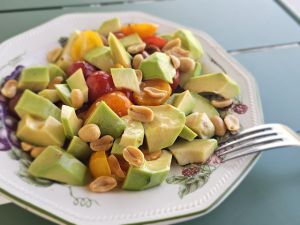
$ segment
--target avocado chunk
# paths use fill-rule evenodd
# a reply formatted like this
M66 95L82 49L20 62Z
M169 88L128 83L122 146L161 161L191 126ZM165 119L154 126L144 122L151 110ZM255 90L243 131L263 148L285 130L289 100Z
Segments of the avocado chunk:
M98 125L100 128L102 136L103 135L110 135L115 138L116 138L120 137L124 130L125 130L126 126L125 122L120 118L119 118L117 114L112 111L108 105L103 101L101 101L97 106L95 110L91 113L89 117L86 119L85 124L90 124L92 123Z
M67 148L66 152L72 155L76 158L82 161L86 161L90 156L92 152L92 151L87 143L83 141L78 137L77 136L73 136L73 137Z
M190 78L200 76L202 72L202 65L198 62L196 62L194 70L190 72L182 73L180 75L179 79L179 83L180 87L182 87L183 88L186 83Z
M175 69L171 63L170 57L164 53L158 52L156 52L151 55L142 61L139 67L143 74L143 79L146 80L155 79L159 79L167 81L169 83L173 83L173 78L176 74L176 70Z
M60 99L59 94L58 96L57 90L53 89L45 89L41 91L37 94L49 100L54 103L59 101Z
M194 77L188 80L184 87L184 89L192 91L199 93L214 93L228 99L233 98L239 95L240 91L240 89L237 83L227 75L223 73L215 73L213 74L208 74L202 75L198 77Z
M77 135L78 132L82 125L82 120L78 118L75 112L75 110L74 108L69 106L64 105L62 106L61 115L61 119L66 138L72 139L73 137L73 136Z
M179 136L180 137L188 141L192 141L193 140L198 136L197 133L193 132L189 127L185 126L184 127Z
M121 43L116 37L113 33L109 33L108 40L109 45L114 61L115 64L119 64L127 68L130 68L131 66L131 58L130 54L129 54Z
M173 101L172 105L179 109L181 111L185 113L185 115L186 115L190 114L195 106L195 101L193 97L189 91L190 90L187 90L181 93L176 95Z
M143 43L142 39L140 37L137 33L133 33L133 34L128 35L120 39L120 41L125 48L126 48L132 45L135 45Z
M28 114L35 117L42 119L46 119L50 116L51 116L60 121L60 116L61 112L59 108L50 101L47 99L43 97L36 94L29 90L25 90L15 106L15 110L19 117L21 118Z
M63 103L67 105L72 106L71 97L71 91L68 85L66 84L57 84L55 85L54 85L58 95L60 99Z
M196 139L190 142L182 141L181 141L175 144L169 148L173 155L176 159L179 165L185 165L191 163L205 163L212 154L217 147L218 145L216 140L214 139Z
M186 117L186 126L188 127L196 133L203 139L207 139L213 137L215 133L215 128L213 124L210 120L206 113L202 113L196 112L191 114Z
M51 82L54 78L60 76L58 77L62 77L65 81L65 79L67 76L65 72L58 66L54 64L50 64L48 65L49 73L49 78Z
M36 119L30 116L31 115L26 115L19 121L17 129L16 135L21 141L28 142L34 145L41 146L55 145L59 146L63 146L65 140L65 136L62 124L54 118L50 116L45 120Z
M219 114L215 107L212 105L211 104L209 100L196 93L191 93L194 98L195 102L195 105L192 111L193 112L206 113L209 117L210 118L217 115L218 116Z
M170 167L172 158L172 154L167 151L163 150L161 155L158 159L151 161L145 161L145 164L141 167L140 168L132 166L129 169L125 180L123 184L122 188L128 190L132 190L134 191L147 189L152 187L160 185L165 179L170 171Z
M33 161L28 169L28 173L35 177L44 178L64 183L74 185L82 186L86 184L90 181L90 175L87 167L72 155L66 152L62 149L56 146L49 146Z
M172 34L161 34L158 36L164 39L164 40L169 41L173 39L174 37L174 35Z
M118 156L122 156L123 154L123 150L125 147L121 145L120 144L121 138L119 138L115 139L115 140L112 147L111 154Z
M151 122L143 124L149 152L155 151L163 149L172 145L181 132L185 124L185 116L183 112L174 107L170 105L161 105L159 106L155 106L149 107L154 113L154 118Z
M176 31L174 35L174 37L176 37L180 38L182 43L182 47L190 51L190 56L196 60L200 59L204 53L204 52L200 43L196 37L195 37L191 31L184 29L179 29L181 30Z
M88 100L88 87L85 80L83 73L81 68L80 68L66 80L66 81L69 86L71 90L76 89L77 89L81 90L84 96L84 99L86 103Z
M134 91L135 92L140 92L139 82L136 75L135 70L130 68L111 68L111 73L114 84L116 88L123 88Z
M39 91L44 89L48 86L49 82L49 71L47 67L39 66L35 66L37 67L29 67L22 70L20 77L18 81L18 88L21 89L26 90L24 89L29 89L33 91Z
M101 70L108 72L110 71L110 67L111 69L114 65L114 62L112 56L111 51L109 47L104 46L102 47L98 47L93 49L86 53L84 57L86 61L93 65Z
M129 116L122 117L122 118L126 124L126 127L123 134L122 134L119 145L126 147L129 146L133 146L138 147L142 145L143 144L144 134L144 128L141 122L136 121L132 120Z
M119 18L114 18L104 21L98 29L98 33L99 33L105 36L109 34L111 32L116 32L121 30L121 23Z

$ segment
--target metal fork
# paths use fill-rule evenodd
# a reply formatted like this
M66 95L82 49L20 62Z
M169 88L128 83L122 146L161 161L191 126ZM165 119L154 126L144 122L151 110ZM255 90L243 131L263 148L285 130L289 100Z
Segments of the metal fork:
M215 151L216 155L220 157L222 163L223 162L236 158L251 154L268 150L282 147L295 146L300 146L300 139L299 135L288 127L284 125L280 124L266 124L262 125L259 125L242 131L236 134L229 139L222 143L220 143L220 147Z

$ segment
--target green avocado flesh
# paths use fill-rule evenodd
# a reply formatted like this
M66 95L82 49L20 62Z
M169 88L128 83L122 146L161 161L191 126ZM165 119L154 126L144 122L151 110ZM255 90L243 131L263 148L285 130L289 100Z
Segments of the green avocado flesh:
M208 74L202 75L198 77L194 77L188 80L184 87L184 89L199 93L214 93L228 99L233 98L239 95L240 91L238 84L227 75L223 73L215 73L213 74Z
M164 53L159 52L155 52L148 57L142 61L139 67L143 74L143 79L146 80L155 79L159 79L167 81L169 83L173 83L173 78L176 74L176 70L175 69L171 63L170 57Z
M37 66L39 67L29 67L22 70L18 83L18 88L23 90L28 89L34 91L39 91L44 89L48 86L49 82L49 71L47 67Z
M57 90L53 89L45 89L41 91L37 94L49 100L54 103L59 101L60 100L59 96L57 92Z
M124 146L121 146L120 144L121 138L119 138L115 139L115 140L112 147L111 154L118 156L122 156L123 154L123 152Z
M86 161L90 156L92 152L92 151L87 143L81 140L79 137L75 136L74 136L69 144L67 149L66 152L72 155L76 158L82 161Z
M116 32L121 30L121 23L119 18L114 18L104 21L98 29L98 32L103 35L105 36L109 34L111 32Z
M195 101L193 97L189 91L187 90L181 93L177 94L176 95L173 100L172 105L179 109L181 111L185 113L185 115L189 115L187 114L191 113L195 106Z
M131 56L126 50L119 40L116 37L113 33L109 33L108 40L109 45L114 61L115 64L119 64L127 68L130 68L131 66Z
M104 101L101 101L97 106L95 110L90 115L87 119L86 118L85 124L90 124L92 123L98 125L100 128L102 136L103 135L110 135L115 138L116 138L120 137L126 127L126 125L124 121L115 113L110 109Z
M140 168L132 166L129 169L125 180L122 187L123 189L136 191L141 190L147 189L152 187L160 185L165 179L170 171L170 167L172 158L172 154L171 154L167 151L163 150L162 155L158 159L151 161L145 161L145 164L141 167Z
M198 136L197 133L193 132L189 127L185 126L184 127L179 136L184 139L188 141L192 141L193 140Z
M35 119L28 115L26 115L19 121L17 130L16 135L20 140L26 142L39 146L45 146L52 145L63 146L65 140L65 136L62 124L54 118L50 116L45 120Z
M71 90L76 89L80 89L83 94L85 103L86 102L88 101L88 87L85 80L82 70L83 69L78 69L75 73L70 76L66 81Z
M193 77L197 77L201 75L202 73L202 65L198 62L197 61L194 69L194 70L190 72L182 73L180 75L179 79L179 83L180 87L182 87L183 88L186 83L189 79Z
M213 137L215 133L215 128L206 113L202 113L196 112L191 114L186 117L186 126L188 127L196 133L203 139L207 139Z
M72 155L66 152L62 149L58 147L54 146L48 146L31 164L28 170L29 174L36 177L49 179L52 180L72 185L76 185L81 186L87 184L90 180L90 175L87 167Z
M54 84L56 91L57 89L57 93L60 99L63 103L67 105L72 106L71 97L71 91L68 85L66 84L56 84L55 86Z
M64 80L67 76L66 73L58 66L54 64L50 64L48 65L49 73L49 77L51 82L54 78L59 76L63 78Z
M173 155L176 159L179 165L185 165L191 163L205 163L212 154L217 147L217 141L214 139L196 139L190 142L182 141L175 144L169 148Z
M86 61L98 68L104 71L109 72L112 67L114 66L114 62L112 56L111 51L109 47L104 46L102 47L95 48L86 53L84 57Z
M36 94L29 90L25 90L15 106L15 110L19 117L21 118L28 114L29 115L42 119L47 119L50 115L59 121L60 121L60 116L61 112L59 108L50 101L47 99L43 97Z
M122 117L122 118L126 124L126 128L123 133L120 140L119 145L126 147L129 146L133 146L138 147L142 145L143 144L144 134L144 129L142 123L137 121L131 120L129 116L124 116L126 117Z
M82 125L82 120L78 118L75 112L75 109L69 106L64 105L62 106L61 115L61 120L64 130L65 134L67 138L72 139L73 137L73 136L77 135L78 132Z
M120 89L124 88L135 92L139 92L140 90L139 82L137 78L135 70L130 68L111 68L111 74L115 87Z
M142 39L140 37L137 33L132 33L134 34L128 35L120 39L120 41L125 48L126 48L130 46L139 44L143 43Z
M185 116L183 112L174 107L170 105L162 105L158 106L153 106L149 107L154 113L154 120L148 123L143 123L148 147L149 152L160 150L172 145L181 132L185 124Z
M218 116L219 114L215 107L212 105L211 104L209 100L196 93L191 93L194 99L195 103L194 107L192 111L193 112L206 113L210 118L214 116Z

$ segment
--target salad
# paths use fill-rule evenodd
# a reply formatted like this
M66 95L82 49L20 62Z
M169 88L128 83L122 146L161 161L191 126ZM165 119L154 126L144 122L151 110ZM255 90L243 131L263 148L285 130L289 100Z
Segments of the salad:
M160 185L166 178L170 170L172 159L179 165L185 165L193 163L205 163L218 147L218 139L230 132L237 132L240 128L239 119L234 115L220 113L230 107L240 92L239 85L225 73L203 74L201 60L204 52L198 40L189 30L180 29L170 34L157 34L158 25L149 23L121 24L118 17L103 22L97 30L87 30L75 31L67 38L60 38L61 46L52 50L47 54L48 65L19 68L19 76L15 79L6 79L1 88L1 95L8 99L12 115L18 119L16 134L23 151L28 153L33 159L28 169L30 175L39 178L47 179L65 184L82 186L87 185L92 192L108 192L119 186L126 190L143 190Z

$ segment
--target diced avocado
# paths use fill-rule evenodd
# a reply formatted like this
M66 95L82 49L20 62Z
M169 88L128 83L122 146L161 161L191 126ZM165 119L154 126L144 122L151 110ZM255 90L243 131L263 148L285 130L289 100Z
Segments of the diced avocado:
M169 56L164 53L158 52L156 52L151 55L142 61L139 67L143 74L143 78L144 80L155 79L159 79L164 80L170 83L174 82L173 81L173 77L175 76L176 72L175 68L172 66L171 61Z
M184 139L188 141L192 141L193 140L197 137L197 133L193 132L189 127L185 126L184 127L179 136Z
M45 120L36 119L30 116L31 115L26 115L19 121L17 130L16 135L19 139L25 142L28 142L34 145L41 146L55 145L59 146L63 146L65 140L65 136L62 124L54 118L50 116Z
M185 115L186 115L190 114L195 106L195 101L193 97L189 91L187 90L179 94L177 94L173 101L172 105L179 109L181 111L185 113Z
M78 69L75 73L70 76L66 81L69 86L71 90L76 89L80 89L82 92L83 93L85 102L89 101L88 100L88 87L85 80L82 70L83 69Z
M185 165L191 163L205 163L212 154L217 147L217 141L214 139L196 139L192 141L191 142L181 141L175 144L169 148L176 159L179 165Z
M170 105L161 105L159 106L153 106L149 107L154 113L154 118L151 122L143 124L148 147L149 152L160 150L172 145L181 132L185 124L185 117L184 113L180 111L176 108Z
M167 41L169 41L173 39L174 37L174 35L172 34L162 34L158 36L166 40Z
M28 170L29 174L35 177L44 178L64 183L72 185L79 185L81 186L86 184L90 181L91 177L88 168L76 158L62 149L56 146L48 146L31 164Z
M121 30L121 26L120 19L118 18L114 18L104 21L98 29L98 32L103 35L105 36L109 34L111 32L116 32Z
M132 45L135 45L143 43L142 39L140 37L137 33L133 33L133 34L128 35L120 39L120 41L125 48L126 48Z
M183 88L186 83L190 78L200 76L202 72L202 65L198 62L196 62L194 70L190 72L182 73L180 75L179 79L180 79L179 83L180 87L182 87Z
M215 128L206 113L204 113L194 112L186 117L186 126L193 130L196 133L203 139L207 139L213 137L215 133Z
M57 94L58 94L60 99L63 103L67 105L72 106L71 97L71 91L68 85L66 84L56 84L55 86L54 84L56 91L57 89Z
M172 154L164 150L163 150L161 155L158 159L151 161L146 161L144 165L145 166L140 167L140 168L132 166L129 169L125 180L123 184L122 188L128 190L142 190L150 188L156 186L160 185L165 179L170 171L170 167L172 158Z
M75 110L74 108L69 106L63 105L61 111L61 119L63 127L65 134L66 137L70 139L74 137L73 136L77 135L78 132L82 125L82 120L78 118L75 112Z
M126 125L126 127L123 134L122 133L121 139L119 145L126 147L129 146L133 146L138 147L142 145L143 144L144 134L144 129L142 123L137 121L132 120L129 116L125 116L121 118L125 121Z
M60 116L61 112L59 108L50 101L47 99L43 97L36 94L29 90L25 90L22 95L18 101L17 105L15 106L15 110L19 117L21 118L28 114L35 117L42 119L47 119L49 115L60 121Z
M208 118L210 118L217 115L218 116L219 114L215 107L212 105L211 104L209 100L196 93L192 93L191 91L192 96L193 96L195 101L195 105L192 111L194 112L205 113L210 117Z
M85 124L92 124L90 123L97 124L100 128L102 136L103 135L110 135L115 138L116 138L120 137L126 127L126 125L124 121L120 118L119 118L117 114L113 112L107 104L103 101L101 101L97 106L95 110L91 113L87 119L86 118Z
M216 73L212 74L208 74L202 75L198 77L194 77L188 80L184 87L184 89L192 91L199 93L214 93L219 95L225 98L233 98L239 95L240 91L240 89L237 83L227 75L223 73Z
M112 147L111 154L117 155L118 156L122 156L123 154L123 152L124 146L121 146L120 144L121 138L119 138L115 139L115 140Z
M132 67L131 66L131 57L119 40L117 39L113 33L109 33L108 40L109 45L114 61L115 64L120 64L125 67L128 68Z
M193 34L191 31L184 29L179 29L181 30L176 31L174 35L174 37L176 37L180 38L182 43L182 47L190 51L190 56L196 60L200 59L204 53L204 52L201 45L199 41Z
M114 62L112 56L111 51L109 47L104 46L102 47L98 47L93 49L86 53L84 57L86 61L98 68L104 71L109 72L112 67L114 66Z
M35 66L37 67L29 67L22 70L20 77L18 81L18 88L21 89L26 90L24 89L29 89L33 91L39 91L44 89L48 86L49 82L49 71L47 67L39 66Z
M79 137L75 136L74 136L69 144L67 149L66 152L72 155L78 159L82 161L86 161L90 156L92 152L92 151L87 143L81 140Z
M58 96L57 90L53 89L45 89L41 91L37 94L49 100L54 103L59 101L60 99L59 94Z
M135 70L130 68L111 68L111 73L114 84L116 88L123 88L134 91L135 92L140 92L139 82L136 75Z
M58 66L54 64L50 64L48 65L49 73L49 78L51 82L55 77L61 76L59 77L62 77L64 80L67 77L66 73Z
M81 32L81 31L76 30L78 31L73 32L68 39L67 43L64 47L63 51L60 57L56 62L56 66L57 64L62 70L66 71L73 62L72 58L71 57L71 49L73 45L73 44L77 39L79 36Z

